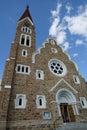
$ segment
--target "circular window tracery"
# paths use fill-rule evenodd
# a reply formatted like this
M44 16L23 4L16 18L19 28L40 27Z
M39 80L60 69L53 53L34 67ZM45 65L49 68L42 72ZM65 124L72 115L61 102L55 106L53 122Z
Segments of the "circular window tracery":
M48 64L50 71L54 74L58 76L64 76L66 73L66 68L64 64L64 63L59 60L55 59L51 59L53 60L50 60Z

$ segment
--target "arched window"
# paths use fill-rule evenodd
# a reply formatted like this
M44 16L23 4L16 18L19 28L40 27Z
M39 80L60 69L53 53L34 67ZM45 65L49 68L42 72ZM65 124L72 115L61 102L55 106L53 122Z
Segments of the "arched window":
M25 37L26 36L22 35L21 42L22 45L24 45L25 41Z
M41 78L41 73L38 73L38 78Z
M39 101L39 105L42 106L42 99L40 97Z
M20 42L21 45L31 47L31 36L30 35L22 34L21 33Z
M77 75L73 75L73 79L76 84L80 84L80 80L78 76Z
M22 94L16 94L15 104L15 108L19 109L20 108L26 108L26 95Z
M87 102L85 97L80 97L80 101L82 108L87 108Z
M37 95L36 100L37 109L38 108L46 108L46 100L44 95Z
M23 56L27 55L26 54L25 50L24 52L23 50Z
M31 33L31 29L29 27L25 26L21 28L21 31L28 33Z
M84 101L82 99L82 104L84 107Z
M26 67L22 66L22 72L24 72L25 68Z
M36 70L36 79L39 79L44 80L44 72L41 70Z
M22 101L22 97L19 97L19 101L18 102L19 106L21 106L23 102Z
M22 55L23 57L27 57L27 50L22 49L24 50L22 50Z
M20 72L20 67L21 69L20 64L17 68L17 71Z
M25 74L29 74L30 72L30 66L23 65L19 64L17 64L16 71L18 73Z
M27 46L29 46L29 36L27 36L26 43Z
M28 29L29 28L25 27L25 32L28 32Z
M26 67L26 73L29 73L29 67Z

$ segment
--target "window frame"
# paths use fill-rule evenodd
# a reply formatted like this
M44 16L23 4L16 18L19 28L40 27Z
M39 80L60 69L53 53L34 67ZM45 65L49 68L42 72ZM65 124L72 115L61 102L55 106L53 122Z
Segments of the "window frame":
M30 73L30 66L19 64L17 64L16 69L16 73L24 74L29 75ZM20 68L19 70L18 72L18 68Z
M87 102L85 97L80 97L80 101L82 108L87 108ZM83 104L84 102L84 106Z
M31 36L30 35L22 34L21 33L20 39L20 45L22 46L31 47ZM22 42L22 38L24 35L24 44L21 43ZM27 40L29 40L29 45L27 45Z
M24 94L16 94L15 103L15 109L25 109L26 107L26 101L27 103L26 95ZM19 104L20 102L20 98L21 100L21 104Z
M45 95L37 95L36 98L36 102L37 108L41 109L45 109L46 107L46 100ZM40 101L41 99L42 103L40 105Z
M41 70L36 70L36 79L39 79L44 80L44 72Z
M61 61L57 59L50 59L48 63L49 70L52 71L50 72L56 76L60 77L64 77L67 73L67 69L64 63ZM59 63L59 68L58 66ZM54 66L54 64L55 64L55 65ZM52 69L52 67L53 67L53 68Z
M21 29L21 31L28 33L30 33L31 35L32 32L30 28L26 26L23 26Z
M78 76L77 75L73 75L73 77L74 83L79 84L80 84L80 80Z
M27 57L27 50L23 49L22 51L22 55L23 57ZM24 54L25 51L25 56Z

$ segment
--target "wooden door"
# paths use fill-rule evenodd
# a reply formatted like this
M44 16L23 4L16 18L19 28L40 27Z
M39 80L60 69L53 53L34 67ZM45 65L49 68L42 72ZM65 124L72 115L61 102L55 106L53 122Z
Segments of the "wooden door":
M66 122L66 119L64 109L64 105L62 104L60 105L62 117L63 118L63 122Z
M72 105L68 105L67 103L61 103L60 108L61 108L61 112L63 120L63 122L75 122L75 117L73 112Z
M75 122L75 117L73 112L72 105L68 105L68 109L70 117L70 121L73 122Z

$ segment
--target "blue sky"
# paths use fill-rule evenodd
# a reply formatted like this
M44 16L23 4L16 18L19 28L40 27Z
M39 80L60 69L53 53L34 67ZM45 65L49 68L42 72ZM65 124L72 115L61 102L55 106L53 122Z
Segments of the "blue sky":
M87 0L43 0L45 1L37 0L13 0L15 1L9 0L1 0L0 3L0 78L1 80L4 69L6 59L8 58L11 45L12 41L14 41L14 40L16 29L17 22L23 13L26 8L26 5L29 5L30 11L35 25L36 33L36 48L39 48L46 39L51 36L54 37L67 53L70 55L71 59L75 61L78 66L79 73L84 77L87 82Z

